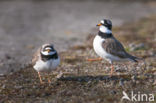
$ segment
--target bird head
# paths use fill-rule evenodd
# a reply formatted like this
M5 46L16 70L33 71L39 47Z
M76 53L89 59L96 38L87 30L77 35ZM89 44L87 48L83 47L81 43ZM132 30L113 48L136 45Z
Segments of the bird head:
M52 55L56 53L56 51L53 46L52 44L44 44L43 46L42 44L41 53L44 55Z
M103 21L102 19L98 25L97 23L97 26L104 27L110 30L112 30L112 22L111 21L107 19L103 19Z

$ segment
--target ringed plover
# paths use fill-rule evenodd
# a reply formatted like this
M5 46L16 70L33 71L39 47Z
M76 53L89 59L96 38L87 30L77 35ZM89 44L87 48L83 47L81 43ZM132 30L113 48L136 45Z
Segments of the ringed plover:
M94 50L98 56L99 55L102 58L107 60L111 65L111 73L110 73L112 76L114 69L113 62L120 61L130 61L137 62L137 60L138 58L127 53L124 48L122 44L113 36L112 31L112 23L111 21L107 19L103 19L99 24L96 25L99 26L99 30L98 35L96 35L93 42L93 46Z
M32 61L33 67L38 73L38 74L40 81L41 85L43 83L40 73L40 72L44 72L49 73L55 69L56 69L56 68L60 63L60 59L57 52L54 48L52 44L43 44L45 45L41 45L43 46L39 48L34 55ZM50 80L48 77L48 81L50 84Z

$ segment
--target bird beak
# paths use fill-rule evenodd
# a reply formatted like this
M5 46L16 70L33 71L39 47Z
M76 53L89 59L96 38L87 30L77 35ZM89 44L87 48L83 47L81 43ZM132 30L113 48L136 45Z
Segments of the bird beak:
M47 50L48 54L51 50L49 49Z
M95 26L101 26L103 24L100 23Z

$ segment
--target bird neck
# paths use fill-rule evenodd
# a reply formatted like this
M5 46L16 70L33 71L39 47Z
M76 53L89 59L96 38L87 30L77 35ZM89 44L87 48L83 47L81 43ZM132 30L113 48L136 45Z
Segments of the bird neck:
M99 31L98 34L101 38L105 38L104 39L113 37L112 33L106 33Z
M41 53L40 52L41 56L41 58L44 62L45 61L52 59L57 59L58 57L57 51L56 53L55 53L52 55L45 55Z

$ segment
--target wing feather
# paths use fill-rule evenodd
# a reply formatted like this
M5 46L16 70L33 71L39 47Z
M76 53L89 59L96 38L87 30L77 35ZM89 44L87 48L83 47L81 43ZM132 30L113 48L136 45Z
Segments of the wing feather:
M34 54L32 60L32 65L34 66L36 64L37 60L41 58L41 57L40 53L41 49L40 47Z
M128 56L128 54L125 50L122 44L117 40L113 37L111 38L109 38L104 41L102 45L106 52L107 52L118 57L123 58L127 58Z

